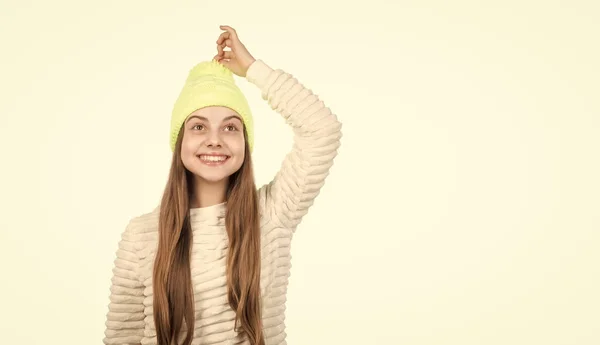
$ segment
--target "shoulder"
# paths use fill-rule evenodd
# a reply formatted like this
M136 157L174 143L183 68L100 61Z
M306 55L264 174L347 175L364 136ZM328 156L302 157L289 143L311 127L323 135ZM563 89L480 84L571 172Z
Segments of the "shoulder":
M130 218L123 236L127 236L131 240L139 244L143 243L150 239L153 239L158 231L159 211L160 211L158 207L153 210Z

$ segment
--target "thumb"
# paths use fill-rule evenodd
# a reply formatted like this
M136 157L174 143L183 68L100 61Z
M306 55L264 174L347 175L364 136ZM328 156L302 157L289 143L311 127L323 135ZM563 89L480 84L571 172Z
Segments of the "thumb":
M227 68L232 71L232 67L231 66L232 62L228 59L223 58L223 59L217 61L221 64Z
M213 60L223 65L225 65L229 62L227 61L218 54L213 57Z

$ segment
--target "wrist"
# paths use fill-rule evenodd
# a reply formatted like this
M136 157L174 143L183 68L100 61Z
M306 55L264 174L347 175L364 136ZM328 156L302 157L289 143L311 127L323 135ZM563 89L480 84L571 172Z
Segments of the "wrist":
M244 65L244 76L247 76L248 71L252 65L256 62L256 59L252 57L250 57L246 62Z

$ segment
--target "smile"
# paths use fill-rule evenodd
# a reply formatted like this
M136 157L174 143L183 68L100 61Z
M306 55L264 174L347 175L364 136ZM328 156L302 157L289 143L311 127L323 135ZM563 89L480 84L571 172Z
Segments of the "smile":
M220 165L227 161L230 157L231 156L223 155L199 155L198 157L202 163L213 166L216 165Z

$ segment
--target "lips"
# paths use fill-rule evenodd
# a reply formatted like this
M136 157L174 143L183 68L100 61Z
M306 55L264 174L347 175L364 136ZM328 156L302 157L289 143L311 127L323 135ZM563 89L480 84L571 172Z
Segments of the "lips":
M202 154L197 156L200 160L203 163L209 165L218 165L222 164L227 161L230 157L231 156L220 154Z

